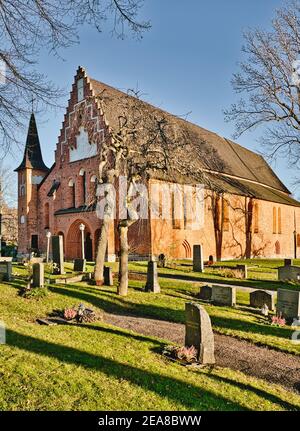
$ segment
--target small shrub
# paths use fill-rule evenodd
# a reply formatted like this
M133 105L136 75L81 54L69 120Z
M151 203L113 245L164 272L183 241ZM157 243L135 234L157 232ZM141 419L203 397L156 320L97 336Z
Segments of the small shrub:
M215 275L219 275L220 277L229 278L244 279L244 276L243 271L237 269L227 268L219 269L215 270L214 271L212 267L210 270Z
M48 295L48 289L45 287L35 287L33 288L28 288L24 290L22 296L27 299L34 299L38 300L42 299Z

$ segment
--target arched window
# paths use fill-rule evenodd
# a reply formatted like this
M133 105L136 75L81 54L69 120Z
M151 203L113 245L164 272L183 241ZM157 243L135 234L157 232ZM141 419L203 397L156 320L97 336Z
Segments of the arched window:
M296 239L297 247L300 247L300 235L298 232Z
M84 169L82 167L79 172L79 176L81 177L80 197L81 205L85 205L87 200L86 191L87 193L86 186L86 173Z
M229 205L227 200L225 199L223 199L223 231L229 231Z
M49 203L46 203L44 207L44 227L45 229L49 229Z
M275 244L275 254L278 255L280 254L280 245L279 241L276 241Z
M277 211L277 225L278 223L277 229L278 227L277 233L280 234L282 233L281 224L281 208L279 207Z
M277 214L276 207L273 207L273 234L276 234L277 232Z
M254 233L258 233L259 229L259 209L257 201L253 206L253 229Z
M70 179L68 184L70 188L71 200L70 198L71 204L71 208L75 208L76 207L76 203L75 186L74 181L71 179Z

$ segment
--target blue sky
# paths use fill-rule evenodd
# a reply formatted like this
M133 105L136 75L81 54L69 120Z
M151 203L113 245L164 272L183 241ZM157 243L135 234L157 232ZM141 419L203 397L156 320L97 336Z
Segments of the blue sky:
M237 100L230 83L232 75L238 68L237 63L241 59L242 33L246 28L259 26L267 29L276 8L285 3L281 0L185 0L146 0L141 16L151 20L152 26L140 42L128 36L125 40L115 39L109 34L110 23L107 24L104 32L100 34L88 27L80 28L80 44L60 52L63 59L52 57L46 52L42 52L37 66L40 72L46 73L50 80L64 88L66 93L61 102L66 107L72 82L78 65L84 66L90 76L120 89L138 88L145 94L144 98L151 103L175 114L182 115L189 113L188 119L223 136L232 137L233 124L225 124L222 110ZM50 166L54 160L54 152L65 109L57 109L56 112L47 112L37 116L38 125L44 160ZM296 190L293 185L297 172L287 168L287 161L277 161L273 166L274 170L296 196L300 196L300 190ZM254 133L248 133L237 141L252 150L261 150L258 140L263 131L259 130ZM21 153L19 152L7 162L13 168L21 161ZM26 138L24 130L24 144Z

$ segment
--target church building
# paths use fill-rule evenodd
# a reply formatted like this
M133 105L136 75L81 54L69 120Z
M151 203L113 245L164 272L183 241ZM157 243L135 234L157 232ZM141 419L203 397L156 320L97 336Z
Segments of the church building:
M192 258L193 244L202 244L205 258L223 259L247 257L295 257L300 255L300 203L292 197L289 191L262 157L232 141L180 118L180 124L192 131L195 141L204 142L222 162L218 165L197 160L198 166L211 180L204 184L203 224L197 228L192 227L183 210L183 218L176 218L170 208L170 218L151 218L132 224L129 231L130 258L135 259L147 259L162 253L171 258ZM120 113L115 102L122 92L89 77L83 68L79 67L74 80L55 151L54 164L48 168L43 161L42 150L46 143L40 142L34 113L31 115L23 159L16 170L18 174L18 252L20 256L30 253L45 254L47 245L47 233L63 236L65 259L81 258L81 236L80 225L84 225L85 258L90 261L94 261L102 221L96 214L96 195L99 167L99 151L101 143L107 137L110 127L115 124ZM118 232L116 220L112 220L109 228L107 252L107 260L114 261L118 256ZM154 173L147 185L168 183L168 179L163 179ZM98 102L97 96L104 92L110 96L104 109ZM186 184L191 184L190 178L186 176ZM217 191L210 184L218 184Z

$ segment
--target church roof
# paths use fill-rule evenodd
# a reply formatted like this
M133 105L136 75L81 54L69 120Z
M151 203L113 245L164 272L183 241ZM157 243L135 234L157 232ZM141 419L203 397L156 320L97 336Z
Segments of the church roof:
M238 178L273 188L285 194L290 194L290 192L277 176L262 156L228 139L222 137L217 134L181 118L168 113L145 102L140 102L145 108L149 107L156 110L157 113L165 114L173 119L181 129L185 129L193 142L181 153L184 158L191 149L193 152L193 166L197 166L201 170L220 175L224 175L238 179ZM90 78L90 82L95 95L101 95L105 101L104 113L109 126L117 128L119 116L122 116L124 108L121 101L127 94L108 85ZM214 157L203 157L203 154L211 153Z
M37 128L34 113L32 113L30 119L27 136L23 159L19 167L14 170L18 171L25 168L29 168L36 169L44 171L48 171L48 167L44 163L42 156L41 150Z

